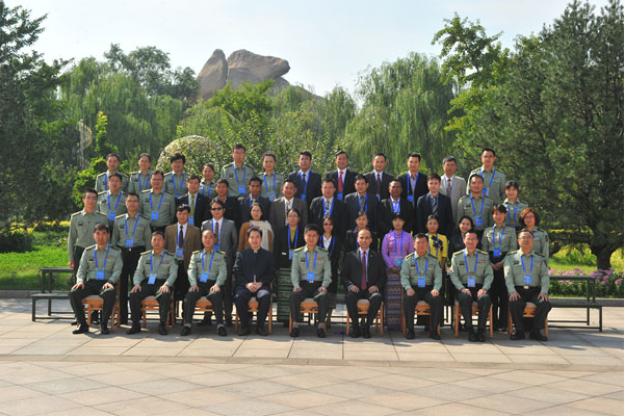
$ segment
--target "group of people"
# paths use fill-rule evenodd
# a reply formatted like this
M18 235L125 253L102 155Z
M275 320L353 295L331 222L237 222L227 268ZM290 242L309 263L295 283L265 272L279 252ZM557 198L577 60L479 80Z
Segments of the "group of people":
M519 200L520 186L495 168L496 152L488 147L481 152L481 167L471 171L467 181L456 174L458 162L451 155L442 160L443 175L420 173L421 156L417 153L407 155L407 170L396 177L386 172L387 157L381 152L372 157L372 170L364 175L350 170L347 152L335 152L335 169L322 176L312 170L312 154L306 150L299 153L298 168L285 177L275 171L276 155L268 151L262 158L262 172L256 173L246 162L246 147L238 143L232 149L232 163L224 166L218 179L214 165L204 164L201 177L185 171L185 156L178 152L170 157L171 172L151 169L152 160L149 154L139 155L139 170L127 176L119 172L120 156L114 153L107 155L107 170L96 177L95 188L84 191L83 209L71 216L67 253L77 281L69 294L79 327L73 333L89 332L82 301L87 295L100 294L104 301L100 324L102 333L108 333L108 322L118 296L120 322L127 325L130 305L130 334L141 332L141 301L151 295L159 301L159 333L166 334L169 313L182 316L182 335L191 334L196 302L203 296L210 301L213 313L205 313L202 324L210 323L214 312L218 335L225 336L232 323L234 305L241 321L240 336L252 333L248 303L252 297L257 301L256 333L267 335L265 321L273 300L277 301L277 320L290 327L290 335L298 338L303 320L300 310L301 301L312 298L316 303L315 326L318 337L325 337L340 286L344 292L346 307L351 320L350 337L370 337L370 327L382 307L388 329L398 329L403 319L408 340L415 337L415 312L419 303L429 305L429 319L424 322L430 337L439 340L444 306L457 302L464 318L469 341L485 341L485 327L491 306L494 328L506 330L509 310L515 329L512 340L526 337L525 302L538 306L529 330L532 339L547 340L542 331L549 309L548 236L539 226L539 214ZM358 301L368 300L367 315L359 315ZM478 308L477 329L472 325L473 302Z

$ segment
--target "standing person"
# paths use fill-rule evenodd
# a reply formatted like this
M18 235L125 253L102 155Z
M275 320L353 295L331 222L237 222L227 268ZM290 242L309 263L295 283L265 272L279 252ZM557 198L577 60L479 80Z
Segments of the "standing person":
M262 207L258 202L254 202L251 206L249 216L248 214L249 219L246 223L242 224L239 234L239 246L238 250L241 251L248 247L249 244L245 238L249 227L256 227L262 231L261 247L264 249L273 253L274 241L274 234L270 223L265 219Z
M216 318L218 335L222 337L227 336L227 331L223 323L223 290L228 274L226 268L226 260L223 252L217 251L215 247L216 238L214 233L209 229L202 230L202 239L203 249L192 254L187 274L189 279L189 290L185 297L185 301L183 327L181 332L181 336L186 336L192 333L192 321L197 301L202 297L206 297L211 302Z
M230 196L237 198L246 194L248 181L255 176L253 168L246 164L245 165L246 153L246 147L239 143L234 145L232 152L232 162L222 168L221 179L227 179L229 186L228 192Z
M505 226L505 222L507 211L505 205L500 205L492 209L492 216L494 221L494 225L485 231L482 238L482 249L489 253L489 257L494 274L494 279L490 294L493 306L493 320L495 328L501 331L506 331L507 324L508 298L504 276L504 260L507 254L517 249L517 242L515 228Z
M471 171L469 178L469 182L473 174L478 174L484 179L483 197L489 197L493 202L493 204L498 205L504 198L506 179L505 174L495 168L496 155L494 150L492 148L484 147L481 153L481 158L482 166ZM470 190L467 186L467 195Z
M370 185L368 189L369 194L375 195L378 201L381 201L389 197L389 186L394 177L391 175L385 172L387 161L386 155L383 153L376 153L372 160L372 164L373 170L365 175Z
M344 203L335 197L335 191L336 189L334 180L325 178L322 184L322 195L315 198L312 202L309 210L310 214L309 219L310 223L317 224L321 229L324 218L331 217L336 228L337 229L335 233L343 235L344 234L345 212L345 207Z
M252 177L248 182L248 194L243 196L238 196L238 201L240 209L240 214L241 224L250 221L250 211L254 203L260 205L262 211L267 219L269 215L271 201L261 195L262 181L257 177Z
M404 221L404 225L403 227L406 232L412 232L415 221L415 211L411 204L406 199L402 197L402 186L400 181L396 180L392 180L389 185L389 197L382 200L380 209L381 213L382 225L379 229L380 233L386 234L393 229L392 220L396 215L401 215Z
M274 250L275 263L279 269L277 274L276 283L274 290L277 295L277 320L287 327L288 325L290 298L292 290L291 275L291 271L292 261L295 249L304 245L304 234L299 209L291 208L287 216L287 224L279 229L276 235Z
M299 170L289 174L288 179L296 185L297 192L296 197L304 201L307 210L313 199L321 194L321 176L317 173L313 172L311 168L312 164L312 154L308 151L300 151L298 162Z
M262 159L263 170L262 177L262 187L261 196L272 202L277 198L281 196L281 191L284 180L283 176L279 173L275 172L275 166L277 161L276 154L269 152L264 152Z
M308 208L305 202L295 197L297 189L294 181L287 179L283 185L282 192L283 196L278 198L272 202L270 210L269 219L272 226L273 230L280 230L283 226L287 224L287 213L293 208L297 209L301 217L301 224L308 224Z
M357 236L359 231L365 229L371 231L372 239L372 247L377 247L378 243L377 235L373 232L369 226L368 215L364 212L360 212L357 217L355 223L357 225L353 228L348 230L345 235L344 251L347 252L355 250L358 248Z
M469 178L470 193L461 198L458 203L458 216L468 216L472 218L474 225L474 229L478 233L478 237L481 239L484 230L493 224L489 215L493 206L493 202L489 197L485 197L482 192L484 181L482 177L478 174L472 174Z
M443 168L444 174L441 180L441 193L450 199L453 219L458 219L458 201L465 195L465 191L467 187L467 184L464 178L455 175L457 171L457 163L455 157L451 156L448 156L443 159Z
M202 177L200 187L200 193L204 196L210 201L214 198L215 194L215 183L214 179L215 175L215 169L213 164L209 163L203 165L202 172Z
M465 234L470 230L474 229L473 219L469 216L462 216L457 223L457 228L453 231L449 241L449 253L453 254L454 253L465 248L464 239ZM478 248L481 246L478 238Z
M150 155L146 153L140 153L138 161L139 171L131 173L128 185L128 193L132 192L139 195L145 190L149 189L151 186L150 182L152 173L151 168L152 159Z
M403 259L412 251L414 244L411 234L405 231L404 227L405 223L404 218L399 214L394 214L392 220L393 229L384 236L381 246L381 252L387 269L386 271L387 279L385 291L385 324L389 330L400 330L400 325L401 296L402 288L399 273Z
M335 231L334 220L330 217L325 217L322 221L321 229L322 233L319 239L319 246L327 251L330 258L331 268L331 277L332 281L328 288L328 306L327 321L329 324L332 312L336 307L336 299L339 282L339 275L338 271L339 267L339 261L341 257L341 252L343 245L343 237Z
M212 201L219 201L224 209L224 217L234 222L237 231L237 233L241 225L241 219L240 208L237 197L227 195L229 187L228 181L224 179L221 179L217 181L215 189L216 194Z
M166 226L174 222L176 210L174 197L163 190L164 172L159 170L152 172L151 183L151 189L143 191L141 195L141 208L142 216L149 221L152 231L159 230L164 231Z
M533 248L534 252L543 257L548 264L549 258L549 238L547 232L537 227L540 223L540 218L537 212L533 208L527 207L520 212L520 222L522 226L532 233L533 239Z
M420 153L410 153L407 160L408 171L397 178L402 185L402 197L406 198L411 203L413 207L415 207L419 197L427 193L427 183L426 176L419 172L421 157Z
M130 293L130 302L132 318L132 325L126 334L133 334L141 332L141 303L147 296L155 296L159 304L159 324L158 331L160 335L168 335L166 325L169 312L174 284L178 275L179 265L172 254L165 250L165 239L162 231L156 231L152 233L151 242L152 250L141 254L133 279L133 287Z
M371 232L365 229L358 232L358 249L344 255L342 270L342 275L346 291L346 306L352 323L349 336L356 338L361 335L365 338L370 338L370 328L381 306L387 277L383 259L371 246ZM359 324L359 319L357 302L362 299L369 300L369 307L366 318Z
M336 184L335 197L340 201L344 200L345 196L355 191L354 182L357 173L348 168L349 162L347 152L340 150L335 153L335 162L336 170L325 174L325 179L333 180L334 184Z
M449 256L448 247L448 242L447 237L443 234L439 233L439 219L434 215L428 215L426 226L427 231L426 235L429 243L429 253L437 259L441 267L442 275L442 286L440 292L440 296L442 300L441 309L444 309L444 305L453 305L449 298L449 292L451 292L451 283L446 271L446 264ZM443 317L443 310L441 313L441 317Z
M236 254L237 244L237 232L235 223L231 220L224 218L225 209L223 203L219 200L213 200L211 203L211 210L212 218L203 223L201 229L204 230L210 229L216 237L216 242L214 246L215 250L223 252L226 260L227 276L223 290L224 319L228 327L232 326L233 287L232 268ZM205 317L206 321L208 321L208 317Z
M451 232L454 226L454 219L452 215L451 200L446 196L440 193L441 179L437 174L430 174L427 180L427 184L429 192L418 199L416 209L416 214L417 218L416 227L418 233L426 233L426 224L430 215L435 215L438 219L440 233L448 236Z
M196 175L190 175L187 181L187 193L176 199L176 207L183 205L188 205L190 208L190 215L188 220L189 224L198 227L207 219L209 218L209 199L200 193L200 178Z
M115 173L119 173L122 177L122 185L121 189L126 191L128 183L128 179L126 175L118 171L121 161L121 157L116 153L109 153L106 158L107 171L104 172L97 175L95 183L95 189L98 194L105 191L108 191L109 177Z
M235 302L241 322L239 337L251 334L250 324L251 316L248 310L248 304L251 297L256 297L258 305L256 333L266 337L268 333L264 323L271 305L271 284L275 275L274 263L272 253L261 248L262 231L252 226L247 233L247 237L250 247L238 253L233 270L236 281Z
M109 334L108 324L113 308L115 300L115 287L122 269L122 263L120 251L115 248L111 248L109 244L109 227L104 223L99 223L93 229L93 239L96 244L86 247L81 257L76 279L76 283L71 289L69 296L71 305L79 326L72 334L80 334L89 332L89 328L86 322L82 300L89 295L100 295L103 299L103 304L101 326L101 334Z
M530 333L530 338L540 341L547 341L547 337L541 334L547 315L551 308L548 294L549 284L549 275L547 263L544 258L533 251L533 243L534 239L532 233L523 228L518 237L519 250L508 254L504 263L504 270L505 280L509 295L510 311L515 328L515 332L510 338L514 340L525 339L525 326L523 312L527 301L536 305L536 310Z
M123 266L119 281L120 289L119 295L120 309L120 324L128 324L128 299L129 283L132 281L141 253L151 248L151 229L148 221L143 218L139 215L139 198L137 194L133 192L129 192L125 201L127 213L117 216L114 223L112 234L111 245L121 250Z
M331 283L331 265L328 252L318 246L320 231L316 224L308 224L304 230L305 246L294 250L291 272L291 280L293 287L291 297L290 312L293 325L290 333L291 337L299 337L299 327L302 321L300 310L300 304L306 298L312 298L318 303L317 326L317 337L326 338L326 316L328 308L328 301L327 296L328 288Z
M176 153L169 158L172 171L164 175L164 185L165 191L174 197L174 199L180 198L183 195L188 191L186 186L188 175L185 169L186 157L181 153Z
M98 211L102 213L107 217L109 228L111 228L117 216L124 213L126 209L124 204L125 196L122 190L122 176L118 173L113 173L108 177L109 183L108 190L101 192L98 196Z
M503 205L507 208L506 225L515 228L518 232L522 227L520 220L520 214L528 205L518 200L520 188L518 182L510 180L506 182L505 189L505 193L506 199L503 201Z
M356 191L346 196L345 201L346 219L346 224L348 228L354 228L357 216L362 212L366 213L368 218L368 223L371 231L378 232L378 224L381 219L379 219L380 211L379 206L380 204L376 198L372 198L367 192L369 185L366 178L360 174L357 175L354 183Z

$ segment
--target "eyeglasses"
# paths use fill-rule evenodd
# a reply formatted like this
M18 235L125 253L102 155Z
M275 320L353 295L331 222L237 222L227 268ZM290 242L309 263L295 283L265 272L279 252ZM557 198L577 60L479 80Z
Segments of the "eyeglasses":
M220 207L215 207L210 209L212 211L220 211L224 209Z

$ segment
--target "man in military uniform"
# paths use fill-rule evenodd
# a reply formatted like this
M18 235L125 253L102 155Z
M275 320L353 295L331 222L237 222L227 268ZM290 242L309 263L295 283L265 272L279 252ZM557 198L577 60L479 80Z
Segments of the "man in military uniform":
M407 329L406 339L411 339L415 338L414 325L414 319L417 302L423 300L429 304L431 313L429 326L430 338L440 340L438 329L442 311L442 298L440 294L442 283L442 272L437 258L428 254L429 242L426 234L417 234L414 243L415 252L408 255L403 260L400 271L400 278L401 284L405 291L404 298L404 311Z
M269 202L273 202L277 198L281 196L281 191L284 180L284 177L279 173L275 172L276 158L276 154L269 152L265 152L262 159L263 172L262 175L262 189L261 193L262 197L267 198ZM268 218L269 214L264 212L266 218Z
M111 245L121 250L123 263L123 267L119 282L120 288L120 318L121 324L128 324L128 298L129 284L133 278L140 255L144 251L151 248L151 229L148 221L140 216L138 212L139 206L139 198L137 194L130 191L126 197L126 203L127 213L117 216L114 223L112 234Z
M103 305L101 325L101 334L109 334L108 324L115 301L115 285L119 278L122 268L121 252L109 245L109 227L104 223L99 223L93 229L93 238L95 245L86 247L81 257L77 275L76 284L71 288L69 296L71 305L76 317L79 327L73 331L73 334L87 333L89 329L85 319L83 304L82 300L89 295L100 295L103 299Z
M70 223L68 235L68 251L69 267L74 270L74 276L76 275L83 252L86 247L94 244L93 232L94 228L97 224L107 224L108 220L106 216L96 210L98 197L97 192L93 189L86 189L83 195L83 210L72 214L70 219Z
M152 189L144 190L141 196L141 215L149 221L152 231L159 230L164 231L165 227L173 222L175 217L175 201L173 196L163 190L163 184L164 176L163 171L157 170L152 173L151 182Z
M98 210L107 217L109 227L112 228L115 219L118 215L123 214L126 210L124 203L125 197L123 191L121 190L122 184L122 176L118 173L113 173L108 177L109 185L109 189L106 191L100 192L98 196Z
M226 179L229 185L228 192L229 196L237 198L240 196L244 196L247 192L247 185L250 179L255 176L254 171L249 165L245 164L246 150L245 146L241 144L236 144L233 148L232 155L233 162L223 167L222 172L221 179Z
M95 189L98 194L104 191L108 191L109 181L110 176L115 173L119 173L122 177L122 190L126 191L128 184L128 179L126 175L118 172L121 159L118 153L109 153L106 157L107 171L99 174L96 178L95 185Z
M511 340L520 340L525 338L525 330L523 313L526 303L530 302L536 305L536 311L529 337L539 341L547 341L547 337L541 334L548 313L551 309L548 293L549 285L549 276L547 264L544 258L533 251L533 234L526 229L522 229L518 236L519 250L509 253L506 257L504 263L504 270L506 285L508 290L510 311L515 328L515 333L511 336Z
M468 333L468 339L473 342L477 341L485 342L485 328L491 302L488 292L493 281L493 272L489 260L489 253L477 249L478 239L476 232L470 229L464 236L465 249L454 253L451 259L450 279L457 291L456 297L463 315ZM472 320L472 303L477 301L479 314L477 334L474 330Z
M522 227L520 220L520 214L528 205L518 200L520 188L518 182L510 180L506 182L505 189L505 194L506 198L502 204L507 208L506 225L515 228L518 232Z
M159 334L163 335L167 334L166 324L169 311L172 293L178 270L178 265L173 256L165 250L165 239L162 231L156 231L152 233L151 242L152 250L141 254L133 279L133 287L130 292L130 302L132 321L132 326L126 333L131 334L139 333L141 329L141 301L149 296L156 296L159 303L159 311L160 321L158 329Z
M484 197L489 197L493 202L493 204L499 204L504 198L506 179L505 174L495 168L496 155L494 150L490 148L483 148L481 155L482 166L471 171L469 178L469 183L473 174L479 174L483 179L484 183L484 187L482 191ZM470 184L467 185L467 195L470 191Z
M202 233L202 238L203 250L194 251L191 257L188 270L188 278L190 287L185 297L184 304L185 302L183 325L181 336L186 336L192 333L192 320L196 303L200 297L207 297L210 301L216 317L218 336L226 336L227 332L223 322L223 291L227 277L226 261L224 253L214 249L215 240L215 235L211 229L205 229Z
M466 215L472 218L475 230L478 234L480 240L484 230L492 224L490 215L493 205L492 200L488 197L484 196L482 192L484 180L479 173L474 173L469 178L469 182L470 192L459 200L457 214L456 223L458 223L461 217Z
M325 321L328 308L328 288L331 283L331 262L327 251L317 245L321 233L319 227L315 224L308 224L304 230L305 246L295 249L291 266L291 280L293 287L290 303L290 312L293 326L289 336L294 337L299 337L299 325L302 320L300 312L300 304L306 298L312 298L318 303L317 328L317 335L321 338L326 337Z
M176 199L187 193L187 187L186 185L188 177L187 173L184 170L186 159L184 155L180 153L176 153L170 157L170 163L172 171L164 175L164 190Z
M151 186L150 182L152 173L150 169L151 165L152 159L150 155L146 153L139 154L138 166L139 164L139 171L131 173L129 182L128 187L128 192L133 192L139 195L145 190L149 189Z

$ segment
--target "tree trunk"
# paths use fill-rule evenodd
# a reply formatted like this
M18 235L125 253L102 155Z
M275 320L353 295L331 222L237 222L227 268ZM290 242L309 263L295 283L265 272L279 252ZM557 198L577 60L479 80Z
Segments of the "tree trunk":
M596 256L597 260L597 269L611 269L611 263L610 259L612 254L619 246L611 245L609 243L600 244L590 245L591 252Z

